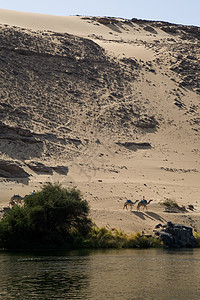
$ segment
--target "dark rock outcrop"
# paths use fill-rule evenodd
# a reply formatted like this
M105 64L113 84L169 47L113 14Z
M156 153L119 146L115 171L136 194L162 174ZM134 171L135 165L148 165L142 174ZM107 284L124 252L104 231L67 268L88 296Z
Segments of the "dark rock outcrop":
M149 26L145 26L144 29L145 30L153 34L157 34L157 32L153 27Z
M69 168L65 166L55 166L57 167L52 167L53 170L58 173L62 175L67 175L69 171Z
M135 151L139 149L151 149L151 144L147 142L138 143L134 142L128 142L120 143L122 142L118 142L115 144L122 146L123 146L128 149L131 150Z
M69 171L69 168L66 166L57 166L53 167L51 166L47 166L42 163L33 161L29 161L31 162L26 162L27 166L36 173L41 174L47 174L52 175L53 173L53 171L62 175L67 175Z
M25 172L23 168L22 167L18 162L11 161L7 161L1 160L0 163L0 177L7 178L28 178L29 176L29 174Z
M155 118L154 116L150 116L146 115L147 116L140 116L142 117L138 119L135 125L137 126L135 127L138 127L142 129L156 129L156 128L159 124Z
M44 164L37 162L32 161L28 163L27 162L27 166L35 172L37 173L46 174L53 174L53 172L51 168L52 167L45 166Z
M167 224L159 233L159 235L162 240L165 247L170 248L192 248L196 246L196 241L193 235L192 228L184 225L179 224L175 224L171 222L167 222Z
M36 138L34 135L30 130L18 127L11 126L7 125L0 121L0 140L17 141L23 141L21 142L32 144L37 143L41 143L41 141L37 139ZM11 111L10 113L12 113Z

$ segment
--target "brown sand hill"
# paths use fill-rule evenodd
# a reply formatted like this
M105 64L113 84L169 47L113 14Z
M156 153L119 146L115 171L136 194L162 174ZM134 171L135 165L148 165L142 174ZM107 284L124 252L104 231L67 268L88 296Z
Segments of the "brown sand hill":
M200 175L199 109L200 91L199 81L200 73L200 52L199 47L200 31L199 27L177 25L164 22L153 22L134 19L130 20L111 18L81 17L57 17L0 10L1 23L0 32L0 79L1 89L0 112L0 147L1 205L6 205L13 193L19 193L23 196L33 189L39 189L43 182L60 182L65 186L78 187L90 204L92 219L100 226L120 228L128 232L139 231L152 232L156 224L165 222L169 220L190 225L200 231L199 207L200 193L199 183ZM144 194L147 199L154 199L149 205L149 212L137 212L135 205L132 212L122 210L125 199L140 200ZM193 204L196 210L176 213L165 212L159 203L166 199L174 199L180 205Z

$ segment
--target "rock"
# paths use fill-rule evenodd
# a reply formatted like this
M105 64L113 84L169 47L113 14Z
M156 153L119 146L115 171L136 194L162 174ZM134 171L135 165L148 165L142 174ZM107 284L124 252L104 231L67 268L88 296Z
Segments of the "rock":
M170 248L173 248L174 244L173 243L173 238L172 234L166 233L168 232L161 231L160 234L160 238L162 239L164 246L166 246Z
M80 139L72 138L67 138L67 141L71 144L75 144L73 145L78 146L82 144L82 141Z
M165 247L170 248L188 248L186 247L192 248L196 246L196 241L193 235L192 228L184 225L179 224L175 224L171 222L167 222L167 224L166 228L161 230L159 234L159 235L162 240Z
M53 172L52 168L44 165L44 164L37 162L32 161L28 163L27 162L27 166L35 172L38 173L49 174L53 174Z
M157 32L153 27L149 26L145 26L144 29L145 30L153 34L157 34Z
M179 100L177 99L173 100L176 101L173 103L181 109L183 109L185 106L185 104Z
M105 17L105 19L103 16L102 18L98 18L97 21L98 22L101 24L105 25L109 25L110 23L110 19Z
M114 18L108 17L101 17L99 18L95 18L98 23L105 25L115 24L118 23L118 20Z
M41 141L37 139L34 135L30 130L12 126L7 125L0 121L0 139L4 140L21 141L25 143L33 144L36 143L41 143ZM18 114L19 116L19 111Z
M195 210L194 206L192 205L188 205L188 209L193 210L191 211Z
M159 228L162 227L162 224L160 223L156 225L155 228Z
M29 176L29 174L25 172L21 165L17 162L11 161L7 161L1 160L0 163L0 177L9 178L28 178Z
M42 174L47 174L52 175L54 171L58 173L63 175L67 175L69 171L69 168L66 166L51 166L47 166L42 163L33 161L29 161L31 162L26 162L27 166L32 170L37 173Z
M137 127L144 129L155 129L159 124L155 118L154 116L141 116L140 119L138 119L135 125Z
M55 166L57 167L52 167L53 170L58 173L63 175L67 175L69 171L69 168L65 166Z
M9 135L16 135L26 137L32 137L33 135L30 130L21 128L19 127L14 127L7 125L0 121L0 132L2 137L3 134L8 136Z
M177 29L175 27L171 26L164 26L160 28L167 33L172 34L176 34L177 33Z
M126 142L122 143L120 142L115 143L120 146L123 146L128 149L131 150L135 151L139 149L151 149L151 144L147 142L138 143L134 142Z
M157 230L153 230L154 235L156 236L160 236L160 232Z

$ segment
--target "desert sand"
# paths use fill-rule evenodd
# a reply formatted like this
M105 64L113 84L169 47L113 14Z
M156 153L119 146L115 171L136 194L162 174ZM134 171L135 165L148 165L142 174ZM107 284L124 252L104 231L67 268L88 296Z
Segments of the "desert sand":
M33 190L39 190L44 182L59 182L65 187L75 187L81 190L83 196L90 204L92 220L99 226L121 229L126 232L139 232L152 233L157 224L164 224L169 221L191 226L200 232L200 141L199 136L200 112L199 61L200 55L197 28L159 22L76 16L65 17L0 10L1 36L0 60L1 66L0 80L2 92L0 101L1 109L0 160L16 162L29 174L28 178L15 177L11 178L1 177L0 182L1 191L0 200L1 207L8 205L10 197L14 194L26 195ZM122 209L126 200L141 200L144 195L147 200L152 199L147 211L137 211L135 204L132 211ZM186 212L166 212L160 202L169 198L186 207ZM48 171L41 170L36 172L29 165L33 161L49 167L64 166L68 168L67 174L62 174L54 170ZM188 210L188 205L194 205L194 211ZM18 128L23 129L23 133L19 132Z

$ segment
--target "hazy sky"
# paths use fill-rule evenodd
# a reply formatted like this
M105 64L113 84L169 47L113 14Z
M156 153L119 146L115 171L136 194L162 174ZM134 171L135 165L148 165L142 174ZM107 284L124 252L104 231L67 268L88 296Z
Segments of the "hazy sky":
M0 8L28 12L32 12L56 15L62 15L66 16L80 14L78 15L101 16L111 16L127 18L129 19L134 17L143 19L154 20L159 20L182 24L195 25L200 26L200 0L0 0Z

